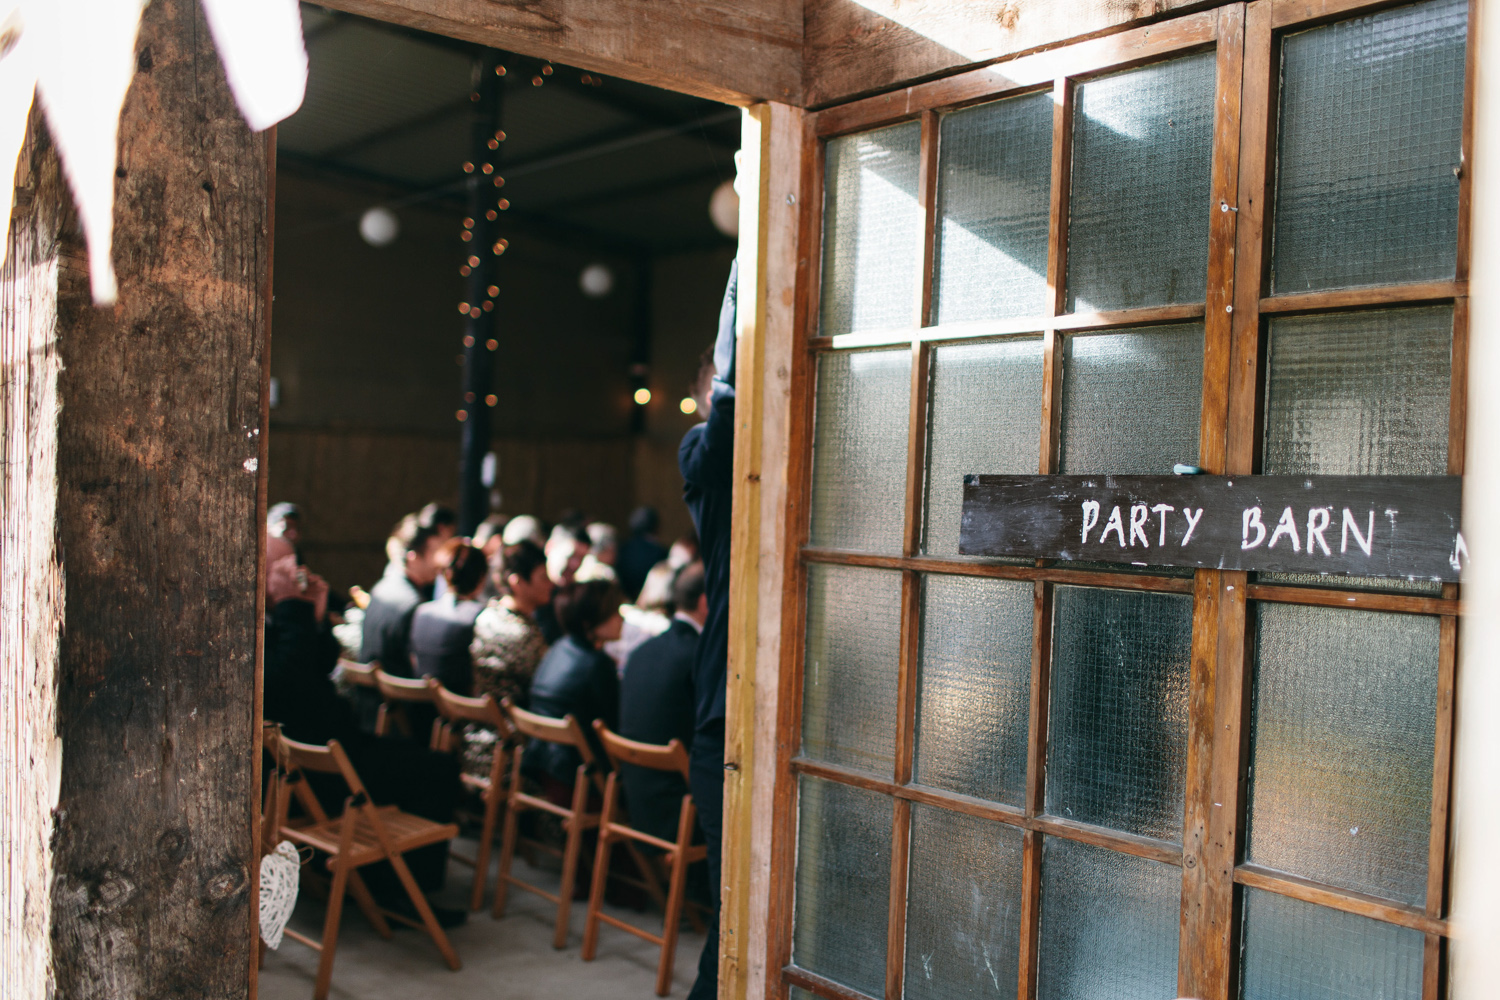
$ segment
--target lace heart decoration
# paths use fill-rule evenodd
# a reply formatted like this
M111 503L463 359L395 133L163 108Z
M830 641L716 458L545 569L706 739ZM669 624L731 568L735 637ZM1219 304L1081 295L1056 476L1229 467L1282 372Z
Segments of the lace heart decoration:
M290 841L282 840L274 851L261 859L259 893L259 923L261 936L269 948L277 950L297 899L299 879L300 859L295 847Z

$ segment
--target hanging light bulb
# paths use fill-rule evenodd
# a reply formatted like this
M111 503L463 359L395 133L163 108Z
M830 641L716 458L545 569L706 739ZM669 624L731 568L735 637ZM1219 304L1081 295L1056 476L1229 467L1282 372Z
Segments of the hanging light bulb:
M384 247L390 245L399 235L399 220L391 210L383 206L375 206L365 211L359 221L359 233L367 244L376 247Z
M612 289L614 280L614 275L608 266L602 263L589 264L580 274L579 281L580 288L586 296L596 299L602 298L608 295Z
M698 407L696 400L691 397L684 397L680 402L680 409L682 413L690 415L695 413Z
M637 405L644 406L650 402L651 398L651 391L647 388L643 387L636 390L633 395L634 401Z

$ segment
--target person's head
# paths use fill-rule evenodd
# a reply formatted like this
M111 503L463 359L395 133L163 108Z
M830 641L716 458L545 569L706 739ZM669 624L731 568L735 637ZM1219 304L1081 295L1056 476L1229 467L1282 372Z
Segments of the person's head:
M517 611L529 615L552 599L554 586L547 572L546 559L542 549L527 539L504 548L495 568L496 587L507 595Z
M458 517L452 509L434 502L424 506L416 515L419 528L428 528L444 541L456 536L458 528Z
M673 584L679 570L664 560L659 562L648 572L634 605L644 611L653 611L670 617L675 607L673 597Z
M562 524L554 529L545 549L549 574L556 585L560 587L572 583L591 545L588 535L581 529L571 529Z
M441 566L439 554L443 541L435 528L418 526L413 531L407 544L403 559L405 574L410 581L418 586L425 586L435 582Z
M587 526L586 531L590 541L590 554L598 561L607 565L614 565L616 558L618 546L617 532L614 526L601 522L593 522Z
M559 589L554 600L554 605L562 630L583 646L595 648L620 637L623 624L620 609L627 599L615 584L605 581L591 581L584 583L575 583Z
M441 544L438 562L442 568L442 574L452 592L460 598L468 598L474 595L483 584L487 570L486 560L483 551L464 538L453 538Z
M487 560L493 560L503 546L502 532L506 522L504 515L495 514L486 518L474 532L472 544L484 552Z
M688 387L688 394L696 403L695 413L700 420L707 420L711 399L712 381L716 373L713 357L713 349L709 348L700 356L697 369Z
M502 532L503 545L509 547L528 540L539 549L545 546L547 538L539 519L530 515L520 515L507 522Z
M689 531L674 541L669 550L667 561L673 568L679 568L699 558L699 544L697 536L694 532Z
M284 538L294 547L300 542L300 510L295 504L284 502L273 505L267 512L267 535L273 538Z
M653 537L659 529L660 518L657 511L653 506L643 505L636 508L631 514L628 524L633 537Z
M678 613L688 616L702 626L708 614L708 605L705 586L705 571L702 562L694 562L680 569L673 584L673 601Z

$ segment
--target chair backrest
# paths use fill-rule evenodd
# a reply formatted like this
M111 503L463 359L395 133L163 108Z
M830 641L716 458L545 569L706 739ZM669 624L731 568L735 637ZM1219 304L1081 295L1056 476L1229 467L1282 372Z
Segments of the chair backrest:
M432 686L428 682L429 678L404 678L391 675L378 667L374 673L377 688L384 699L390 701L425 703L434 703L436 699Z
M540 715L518 707L507 697L502 703L506 714L513 728L525 736L544 741L574 747L580 754L585 764L592 765L595 761L595 755L575 717L570 714L560 719Z
M612 766L617 769L623 763L653 770L678 773L686 780L689 776L689 757L681 741L674 738L667 745L651 744L627 739L613 732L600 720L594 720L593 727L603 746Z
M494 697L488 694L478 697L467 697L448 690L433 680L435 698L439 713L449 723L471 722L485 725L495 729L503 740L511 734L511 728Z
M379 662L363 664L347 659L339 659L338 668L341 677L348 681L351 685L370 688L377 688L376 674L379 669Z

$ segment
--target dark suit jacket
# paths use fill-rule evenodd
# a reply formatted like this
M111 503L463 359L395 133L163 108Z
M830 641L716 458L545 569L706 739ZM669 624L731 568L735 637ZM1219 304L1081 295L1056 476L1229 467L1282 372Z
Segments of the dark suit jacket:
M480 601L460 601L450 592L434 600L418 606L412 619L410 634L410 646L417 676L433 676L449 690L462 695L471 695L473 686L473 668L469 650L473 637L475 620L484 606Z
M411 622L417 606L431 597L431 586L418 588L407 576L403 566L393 563L388 565L382 577L371 590L371 600L364 617L359 658L366 663L377 659L385 671L393 676L414 677L409 646ZM358 688L353 692L360 728L367 733L373 733L380 701L378 693L368 688Z
M675 737L691 749L695 723L693 672L699 644L699 631L682 619L674 619L668 631L639 645L627 659L621 689L620 734L627 738L653 744L665 744ZM638 829L669 841L675 840L682 797L688 793L687 783L679 775L625 765L621 770L631 822Z
M593 719L602 719L609 728L618 731L619 679L614 661L602 651L584 646L571 636L564 636L548 652L537 667L530 692L531 712L555 718L573 715L589 740L601 767L608 767L592 728ZM526 749L523 759L527 770L533 773L546 773L571 788L581 757L573 747L533 740Z

